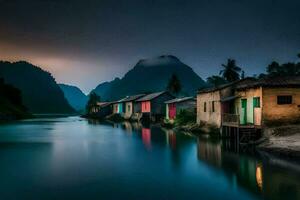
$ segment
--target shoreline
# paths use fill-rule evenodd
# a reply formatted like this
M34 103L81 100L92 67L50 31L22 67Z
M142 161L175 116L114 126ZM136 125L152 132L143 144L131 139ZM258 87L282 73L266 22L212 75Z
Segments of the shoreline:
M263 131L263 136L260 143L255 145L255 149L258 151L267 153L272 155L272 156L285 158L296 161L296 162L300 162L300 125L286 125L282 126L270 127L265 128L264 133ZM219 134L217 129L213 127L201 126L195 123L189 123L185 125L176 125L173 123L166 123L154 123L155 125L159 125L163 128L172 129L176 131L190 132L191 133L198 136L201 135L210 135L210 137L217 137L223 138ZM118 120L108 119L112 122L119 123L126 121L131 123L132 121L124 119L122 121ZM104 121L109 120L107 119L101 119ZM83 117L88 119L91 117ZM94 117L90 119L95 119Z
M258 148L256 149L276 155L280 157L284 157L290 159L296 159L299 163L300 161L300 125L282 125L284 126L271 127L265 128L263 135L267 140L256 147Z

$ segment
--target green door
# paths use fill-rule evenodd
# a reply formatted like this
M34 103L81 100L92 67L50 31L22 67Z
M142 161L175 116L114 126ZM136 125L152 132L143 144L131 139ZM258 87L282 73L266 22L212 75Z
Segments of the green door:
M247 99L241 99L241 110L240 123L242 124L246 124L247 122Z

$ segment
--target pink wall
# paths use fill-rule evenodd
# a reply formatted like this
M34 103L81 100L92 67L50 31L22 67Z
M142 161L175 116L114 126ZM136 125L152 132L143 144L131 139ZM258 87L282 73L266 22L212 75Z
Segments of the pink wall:
M169 118L171 119L175 119L176 117L176 105L174 104L168 104L169 108L168 107L169 111Z
M141 107L142 105L142 111L143 113L150 112L151 112L151 106L150 101L144 101L146 102L142 102Z

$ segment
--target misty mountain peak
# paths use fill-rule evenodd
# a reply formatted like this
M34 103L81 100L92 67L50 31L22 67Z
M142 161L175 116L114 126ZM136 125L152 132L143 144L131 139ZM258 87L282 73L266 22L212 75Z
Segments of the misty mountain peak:
M181 62L176 56L170 55L163 55L161 56L155 57L147 59L142 59L137 63L135 67L148 67L163 66L168 65L168 66L172 64L181 64Z
M156 92L166 90L167 85L170 78L172 74L176 74L181 82L182 86L182 94L192 96L196 95L197 89L203 87L205 83L190 67L180 61L177 57L170 55L164 55L158 57L140 60L134 67L125 74L123 78L109 82L105 84L99 84L93 91L100 95L102 99L107 100L117 100L126 96L131 95L142 93L152 92Z

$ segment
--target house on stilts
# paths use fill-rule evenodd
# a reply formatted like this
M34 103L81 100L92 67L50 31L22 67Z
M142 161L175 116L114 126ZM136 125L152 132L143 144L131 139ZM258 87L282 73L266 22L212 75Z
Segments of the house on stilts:
M112 102L113 108L113 114L117 114L122 115L125 113L125 108L123 100L127 99L125 98L127 97L123 98L117 101Z
M164 117L165 115L166 109L165 102L174 98L174 96L169 93L170 92L164 91L162 92L158 92L149 94L135 101L136 102L136 106L140 108L140 115L141 113L143 119L149 121L158 121Z
M232 83L209 89L199 91L197 97L197 123L204 125L214 126L220 128L222 136L227 136L234 137L241 143L258 139L261 135L261 131L264 127L274 123L295 122L300 121L300 76L292 76L288 77L269 77L261 79L246 78Z
M130 119L135 112L140 112L140 109L136 102L136 101L146 95L144 94L140 94L136 95L128 96L127 97L119 101L118 100L118 105L122 104L123 113L122 114L125 120L126 119Z
M97 102L91 109L89 113L88 113L91 117L100 118L104 118L109 115L112 114L112 107L113 107L111 102Z
M180 97L182 98L177 98L169 100L165 102L166 106L166 119L169 120L174 120L179 113L184 110L187 111L191 112L196 113L196 99L193 97Z

